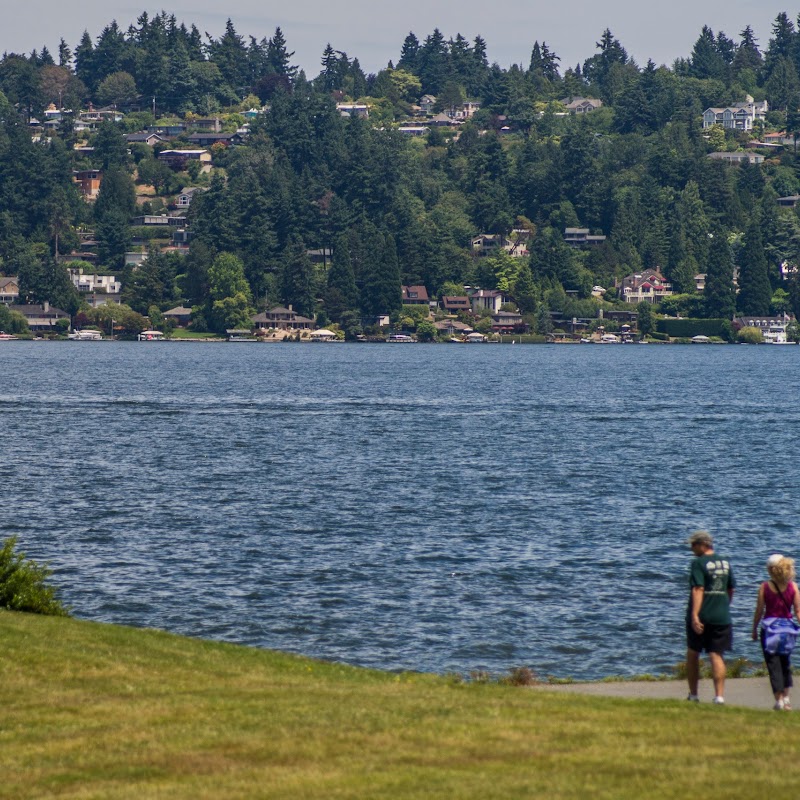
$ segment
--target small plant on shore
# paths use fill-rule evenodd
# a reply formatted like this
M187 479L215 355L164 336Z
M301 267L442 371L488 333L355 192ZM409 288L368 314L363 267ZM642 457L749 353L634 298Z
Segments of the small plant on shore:
M514 686L531 686L540 683L535 673L528 667L513 667L509 669L509 674L500 680L501 683Z
M56 596L56 589L46 583L52 573L50 569L26 558L25 554L16 552L17 536L12 536L5 540L0 551L0 607L12 610L54 616L69 616L69 611Z

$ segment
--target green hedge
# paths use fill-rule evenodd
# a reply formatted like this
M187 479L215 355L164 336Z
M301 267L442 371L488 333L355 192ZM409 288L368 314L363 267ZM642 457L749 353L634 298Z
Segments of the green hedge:
M725 338L728 321L723 319L670 318L656 320L656 328L658 332L666 334L674 338L691 338L698 335Z

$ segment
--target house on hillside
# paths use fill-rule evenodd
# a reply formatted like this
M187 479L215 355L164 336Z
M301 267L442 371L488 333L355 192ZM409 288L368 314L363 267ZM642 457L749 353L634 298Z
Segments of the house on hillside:
M499 311L491 315L492 325L492 331L496 333L517 333L526 332L528 327L524 322L522 316L519 312Z
M707 156L709 159L721 161L731 164L735 164L740 165L746 162L757 165L762 164L765 160L765 156L751 151L749 152L740 151L732 152L723 151L721 152L713 152Z
M429 306L429 296L426 287L421 285L408 286L404 285L401 288L403 305L412 305Z
M565 228L564 235L564 241L569 245L573 247L580 247L595 246L604 243L607 237L604 235L591 235L589 228Z
M470 296L470 301L473 313L478 315L487 310L494 314L499 313L501 307L506 300L502 292L495 290L476 289Z
M212 157L210 152L205 149L165 150L158 154L158 159L168 165L172 170L180 171L184 170L189 161L199 161L203 172L208 172L211 168Z
M191 204L192 200L196 193L205 191L205 189L197 187L184 189L176 198L176 207L179 209L187 209Z
M0 277L0 303L7 305L12 305L18 303L19 299L19 282L17 277L10 276L8 277Z
M351 103L337 103L336 107L341 116L346 117L356 117L366 119L369 117L369 110L367 104Z
M427 93L419 100L419 105L421 113L426 116L432 116L434 107L436 103L436 97Z
M703 114L703 128L707 129L716 124L722 125L726 129L747 131L752 130L755 121L765 121L770 106L766 100L756 102L752 96L747 95L745 102L735 104L725 107L710 107Z
M602 107L603 103L601 100L595 98L575 97L571 97L560 100L570 114L584 114L589 113Z
M239 132L228 133L206 132L191 133L187 138L190 143L198 147L210 147L215 144L222 144L226 146L241 145L245 138Z
M440 301L440 305L443 310L448 313L453 314L461 312L470 312L472 307L468 296L464 295L465 296L443 296Z
M152 147L157 144L166 140L163 137L157 133L144 131L130 134L125 134L124 137L128 144L141 143Z
M620 287L620 294L625 302L636 304L640 302L656 303L673 294L672 285L666 281L658 268L645 270L626 276L622 281Z
M88 200L93 200L97 198L102 181L102 170L88 169L90 170L79 170L73 172L73 181L77 186L83 197Z

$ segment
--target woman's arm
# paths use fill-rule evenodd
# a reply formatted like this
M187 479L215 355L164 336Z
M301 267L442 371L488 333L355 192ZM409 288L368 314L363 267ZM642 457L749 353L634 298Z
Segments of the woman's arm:
M793 582L794 589L793 602L793 608L796 620L800 621L800 593L798 590L797 584Z
M752 633L752 639L755 641L758 637L758 625L764 613L765 606L764 591L764 584L762 583L759 589L756 607L753 620ZM795 593L795 609L799 616L800 614L800 598L797 597L797 593Z

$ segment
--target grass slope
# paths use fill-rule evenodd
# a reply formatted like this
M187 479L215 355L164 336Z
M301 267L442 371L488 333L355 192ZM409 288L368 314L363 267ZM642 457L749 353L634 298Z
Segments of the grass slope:
M761 797L800 783L797 754L800 716L680 703L565 696L500 685L461 685L434 675L382 673L243 647L184 638L160 632L1 611L0 620L0 798L32 798L326 798L683 798L710 791L730 799Z

